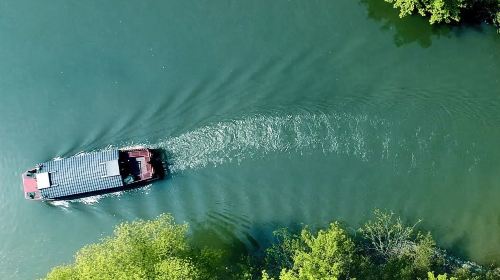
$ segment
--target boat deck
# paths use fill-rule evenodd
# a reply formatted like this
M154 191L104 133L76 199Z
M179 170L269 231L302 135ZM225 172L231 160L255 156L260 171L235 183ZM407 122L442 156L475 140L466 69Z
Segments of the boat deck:
M122 187L124 184L119 172L117 173L119 153L116 149L111 151L95 152L64 159L46 162L39 165L39 169L36 174L38 183L38 188L43 199L50 199L93 192Z

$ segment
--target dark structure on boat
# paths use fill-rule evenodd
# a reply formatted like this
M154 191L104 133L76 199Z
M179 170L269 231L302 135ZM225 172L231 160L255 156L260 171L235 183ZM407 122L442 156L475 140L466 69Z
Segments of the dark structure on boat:
M113 150L88 153L67 158L45 162L37 165L34 169L29 170L22 175L25 198L31 200L53 200L74 198L128 189L159 179L165 175L160 154L155 150L144 148L125 150Z

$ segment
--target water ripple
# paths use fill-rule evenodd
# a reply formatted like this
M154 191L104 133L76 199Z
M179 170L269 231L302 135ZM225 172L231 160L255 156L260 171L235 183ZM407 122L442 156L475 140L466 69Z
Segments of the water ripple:
M440 131L432 127L423 128L419 126L413 127L409 126L403 122L391 122L384 119L363 114L355 115L344 113L305 112L295 115L256 115L245 118L223 121L207 125L191 131L151 144L152 148L160 148L167 151L171 172L215 166L232 162L240 163L245 160L264 158L271 154L299 154L303 155L317 152L355 158L361 161L392 161L398 169L410 170L417 168L419 164L428 163L428 159L432 157L431 150L439 143L447 143L448 149L447 153L452 153L457 149L450 145L457 139L444 131ZM475 156L474 162L477 162L478 155ZM455 143L456 146L464 143Z

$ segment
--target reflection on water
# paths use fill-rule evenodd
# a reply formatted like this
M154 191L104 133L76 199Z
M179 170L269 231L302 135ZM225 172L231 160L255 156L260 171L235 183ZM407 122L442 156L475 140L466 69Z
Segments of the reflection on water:
M201 220L191 223L191 227L194 232L194 238L202 242L225 244L237 244L237 246L246 249L250 249L254 250L260 247L259 243L251 234L252 222L248 218L243 215L237 215L228 209L218 209L218 211L209 211L206 215L202 216Z
M498 35L469 29L435 27L419 16L399 20L397 11L382 0L290 1L204 1L127 1L125 6L117 1L62 1L64 5L47 5L33 1L5 1L0 19L0 173L0 274L17 279L41 278L49 267L70 261L73 254L80 247L110 233L117 223L138 218L149 219L167 211L192 225L193 232L207 229L224 242L250 248L262 247L261 232L301 222L323 226L333 219L342 219L354 228L375 206L393 210L410 219L424 218L425 228L435 232L437 240L449 248L463 245L464 253L482 262L500 249L499 186L500 93ZM163 149L173 175L148 187L68 202L25 203L20 189L19 172L34 164L57 156L66 157L79 153L139 145ZM223 236L232 236L235 242L224 240Z
M403 19L399 18L399 10L392 8L391 4L381 0L360 0L360 3L366 6L369 17L382 23L381 29L385 30L389 30L394 33L394 42L397 47L416 42L422 47L425 48L431 47L433 38L438 38L441 36L447 36L450 32L450 28L446 26L432 25L429 24L428 20L417 15L413 16L408 16Z

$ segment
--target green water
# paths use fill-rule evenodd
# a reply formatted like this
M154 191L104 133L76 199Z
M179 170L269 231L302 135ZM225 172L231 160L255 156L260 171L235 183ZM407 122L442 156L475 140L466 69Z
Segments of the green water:
M96 1L56 0L49 3L31 0L0 1L0 273L2 279L29 279L43 276L53 266L70 261L75 250L110 233L117 223L171 212L179 222L188 221L194 232L211 231L201 241L234 244L254 251L268 244L272 228L303 223L324 227L331 219L340 219L354 227L367 218L374 207L394 210L410 222L422 217L422 227L433 232L439 244L456 254L484 263L500 260L500 73L500 38L491 26L459 27L430 27L423 18L398 19L396 12L380 0L294 1ZM24 201L19 174L36 163L81 152L123 147L143 145L167 149L172 177L135 191L52 204Z

